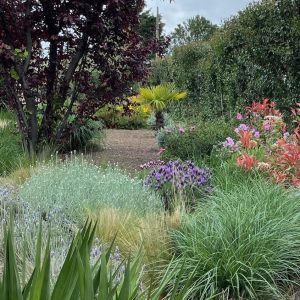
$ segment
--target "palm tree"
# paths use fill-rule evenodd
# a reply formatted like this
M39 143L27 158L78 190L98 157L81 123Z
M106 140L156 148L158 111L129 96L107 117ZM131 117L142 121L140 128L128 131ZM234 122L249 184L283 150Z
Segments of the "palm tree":
M141 88L138 95L135 97L135 101L143 105L149 106L150 110L155 111L156 125L156 129L161 129L164 125L164 121L163 112L168 106L171 102L183 99L187 96L187 91L180 92L176 89L175 85L171 83L167 83L163 84L146 88Z

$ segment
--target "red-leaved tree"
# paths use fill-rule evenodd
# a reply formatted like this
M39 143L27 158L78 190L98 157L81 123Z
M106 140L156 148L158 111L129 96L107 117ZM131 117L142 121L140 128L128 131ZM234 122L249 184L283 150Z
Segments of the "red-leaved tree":
M161 50L163 45L153 41L145 45L138 34L139 16L144 6L144 0L0 0L0 96L10 108L15 111L23 139L24 147L31 153L36 152L43 141L60 142L67 137L73 123L82 124L94 114L95 110L105 103L110 102L126 93L131 85L135 82L143 79L147 72L147 59L151 53Z

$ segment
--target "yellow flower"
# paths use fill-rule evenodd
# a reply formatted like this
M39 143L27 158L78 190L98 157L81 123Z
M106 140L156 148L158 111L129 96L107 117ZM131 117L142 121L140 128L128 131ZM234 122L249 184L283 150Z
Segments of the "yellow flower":
M131 110L133 110L134 106L130 104L129 106L128 104L128 109Z
M122 111L123 109L123 105L117 105L116 108L117 111Z
M136 102L137 96L132 96L127 98L133 102Z
M142 106L142 109L144 113L148 113L149 112L149 108L146 106Z

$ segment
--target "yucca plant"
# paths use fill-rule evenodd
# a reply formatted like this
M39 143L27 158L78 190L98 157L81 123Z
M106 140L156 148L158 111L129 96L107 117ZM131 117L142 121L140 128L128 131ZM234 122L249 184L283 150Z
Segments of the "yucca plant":
M36 247L35 267L29 279L24 284L23 271L19 269L15 250L12 225L5 230L5 257L3 277L0 281L0 299L11 300L56 300L60 299L67 300L86 300L90 299L105 300L120 300L139 299L144 296L140 289L141 255L137 255L137 257L132 263L130 259L121 263L114 271L111 266L110 259L113 243L106 251L102 252L100 257L93 266L90 261L90 254L94 236L95 228L91 223L87 223L84 227L77 235L72 242L65 260L60 272L53 286L50 283L50 266L51 262L50 239L48 241L45 251L42 251L42 230L40 229ZM43 259L41 253L44 252Z
M179 92L176 87L173 83L168 83L146 88L141 88L136 98L135 96L135 101L141 104L149 106L151 110L155 112L156 122L156 129L161 129L164 125L164 121L163 112L171 102L176 101L183 99L187 96L187 91Z

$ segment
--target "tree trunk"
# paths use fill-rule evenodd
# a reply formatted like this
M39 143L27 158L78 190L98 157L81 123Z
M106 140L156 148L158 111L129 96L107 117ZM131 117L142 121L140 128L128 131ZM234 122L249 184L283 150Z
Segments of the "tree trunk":
M158 130L164 127L164 118L163 113L162 111L158 111L155 113L156 123L156 128L154 129Z

